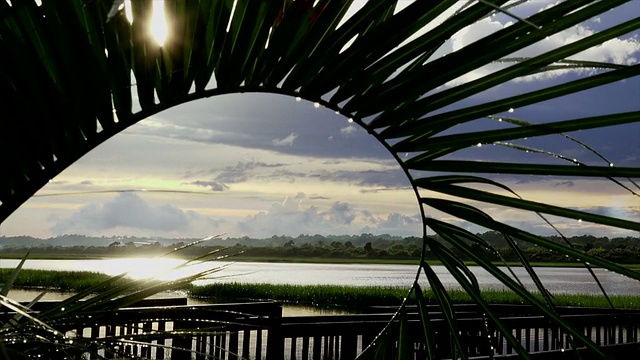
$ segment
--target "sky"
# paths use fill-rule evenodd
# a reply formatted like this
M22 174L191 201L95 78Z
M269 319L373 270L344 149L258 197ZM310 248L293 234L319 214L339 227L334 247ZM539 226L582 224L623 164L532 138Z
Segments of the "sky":
M270 237L274 235L387 233L400 236L421 235L422 227L416 197L401 169L384 147L362 129L342 116L304 100L273 94L231 94L195 101L172 108L144 120L107 141L59 175L1 224L0 235L28 235L44 238L66 234L82 234L95 236L202 237L221 234L225 237ZM610 181L548 177L500 177L501 181L510 186L525 198L638 221L640 217L640 200ZM640 77L504 114L537 122L577 118L640 109ZM603 130L579 132L571 135L597 149L616 166L640 167L640 122ZM633 1L622 9L607 13L538 43L512 56L525 56L542 52L584 37L612 23L626 19L640 11L640 1ZM527 77L485 92L460 103L464 105L517 94L582 76L586 72L567 70ZM636 64L640 56L640 40L637 31L576 56L576 59ZM488 18L454 35L435 56L454 51L488 34L511 24L513 19L503 14ZM586 150L562 136L542 139L528 139L525 145L542 147L591 164L607 165ZM553 234L552 230L535 215L489 205L486 209L497 219L542 235ZM538 155L490 146L457 152L450 158L506 161L537 160ZM571 220L548 217L565 235L638 236L637 232L622 231ZM525 3L513 9L516 14L528 15L557 2L540 0ZM443 88L452 87L499 69L501 65L490 65L446 84ZM476 231L485 231L429 209L427 215ZM487 119L451 130L462 131L497 126ZM356 1L351 15L363 2ZM400 1L401 9L410 2Z

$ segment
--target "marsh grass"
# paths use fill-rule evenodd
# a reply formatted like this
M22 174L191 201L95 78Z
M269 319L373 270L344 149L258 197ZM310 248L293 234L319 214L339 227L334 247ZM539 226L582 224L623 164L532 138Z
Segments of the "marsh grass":
M77 292L85 290L97 284L110 278L111 276L102 273L85 271L53 271L45 270L23 269L14 282L14 287L21 288L42 288L53 289L61 291L72 291ZM14 269L0 269L0 283L4 283Z
M359 287L323 285L252 284L231 283L220 283L207 285L193 286L190 291L190 295L195 298L225 301L232 300L275 300L290 303L326 307L337 307L360 308L372 305L399 305L408 292L407 288L374 286L368 287Z
M398 306L407 295L408 289L399 287L382 287L378 286L364 287L321 285L284 285L262 284L220 283L192 287L190 293L191 297L213 301L250 300L273 300L304 305L327 307L338 307L359 310L364 310L371 306ZM608 304L605 299L598 295L580 294L574 295L560 294L555 296L556 304L560 306L573 306L607 308ZM500 290L488 290L482 292L487 302L495 304L525 304L523 300L513 292ZM616 308L635 309L640 308L640 296L612 295L611 299ZM459 290L452 290L448 293L454 303L469 304L475 303L466 292ZM436 298L431 290L425 290L423 294L429 304L436 304ZM408 304L414 304L416 300L412 297L408 299Z
M398 306L408 294L408 288L398 287L370 286L364 287L324 285L251 284L237 283L218 283L204 285L190 286L188 290L191 297L214 302L272 300L295 304L333 308L346 308L356 310L363 310L370 306ZM64 292L81 292L111 277L98 272L80 271L58 271L23 269L14 284L14 288L43 288ZM605 308L609 305L604 298L598 295L582 294L556 294L554 298L557 305ZM513 292L498 290L485 290L482 295L489 303L502 304L523 304L522 299ZM640 296L612 295L611 299L616 308L640 309ZM463 291L451 290L449 293L454 303L473 303L471 297ZM0 269L0 284L6 281L12 269ZM435 297L429 289L425 289L424 295L429 303L436 304ZM412 297L407 300L411 304L416 303Z

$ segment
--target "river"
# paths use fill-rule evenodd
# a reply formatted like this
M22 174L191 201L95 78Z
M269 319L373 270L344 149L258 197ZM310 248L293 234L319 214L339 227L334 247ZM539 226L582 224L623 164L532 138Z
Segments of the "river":
M416 277L417 265L369 264L325 264L303 263L223 262L210 262L200 263L178 271L166 271L185 262L177 259L121 258L74 260L28 260L23 267L29 269L91 271L115 275L127 272L134 278L155 277L169 279L190 274L209 267L223 266L221 270L208 279L195 283L228 282L313 285L323 284L355 286L395 286L408 288ZM535 269L548 290L553 293L586 294L598 294L599 290L595 282L586 269L582 268L554 267L540 267ZM600 269L594 270L608 294L627 295L640 295L640 282ZM502 284L480 267L470 267L483 289L503 289ZM443 266L433 266L444 286L453 290L461 287ZM523 268L514 268L515 273L528 288L534 289L533 282ZM0 268L14 268L20 260L1 259ZM420 283L426 288L427 282L422 273Z

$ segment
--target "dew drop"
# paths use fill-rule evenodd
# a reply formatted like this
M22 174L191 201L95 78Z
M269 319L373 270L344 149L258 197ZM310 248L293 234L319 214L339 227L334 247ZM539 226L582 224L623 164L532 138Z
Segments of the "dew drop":
M609 163L609 167L614 167L614 164L613 163Z
M295 100L296 102L300 102L302 100L301 97L296 97Z
M511 113L515 112L514 111L514 109L513 108L509 108L508 112Z
M320 103L316 102L314 104L315 109L316 108L320 108Z
M479 143L475 146L480 147L482 146L482 143Z
M498 121L501 122L504 120L502 118L498 118Z
M348 121L349 123L353 123L354 119L353 121L353 118L349 118Z
M577 219L578 223L582 223L582 219L578 219L578 221Z

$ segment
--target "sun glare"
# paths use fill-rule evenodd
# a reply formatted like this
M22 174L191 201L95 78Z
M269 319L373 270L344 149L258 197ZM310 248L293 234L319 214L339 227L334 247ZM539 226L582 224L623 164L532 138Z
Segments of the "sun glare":
M154 0L152 3L152 12L151 21L149 25L149 31L153 37L157 42L161 46L163 46L168 34L167 27L168 29L166 18L164 14L164 0ZM125 8L125 13L127 18L130 23L133 19L131 5L131 0L127 0L124 4Z
M99 272L114 276L126 272L128 277L138 280L145 279L151 279L167 281L174 281L184 277L191 276L199 272L210 269L212 267L210 263L199 263L178 269L176 267L185 263L185 260L174 258L115 258L113 259L103 260L96 262L94 268Z

